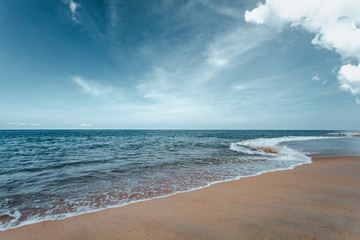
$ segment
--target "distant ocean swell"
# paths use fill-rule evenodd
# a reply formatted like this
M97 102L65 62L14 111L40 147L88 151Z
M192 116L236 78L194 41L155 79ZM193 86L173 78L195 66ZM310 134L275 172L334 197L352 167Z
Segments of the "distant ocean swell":
M311 158L306 155L313 152L306 152L306 145L302 150L291 148L301 142L308 143L311 147L313 142L326 141L349 138L351 134L340 135L336 133L326 132L304 133L311 136L299 136L302 132L293 132L297 135L292 137L291 132L215 132L208 131L128 132L99 132L92 133L82 132L62 132L18 133L6 133L1 135L3 143L0 148L1 163L0 214L0 231L46 220L62 219L68 217L112 207L122 206L136 202L201 188L217 183L277 170L290 169L299 165L311 162ZM263 146L276 150L278 154L263 152Z

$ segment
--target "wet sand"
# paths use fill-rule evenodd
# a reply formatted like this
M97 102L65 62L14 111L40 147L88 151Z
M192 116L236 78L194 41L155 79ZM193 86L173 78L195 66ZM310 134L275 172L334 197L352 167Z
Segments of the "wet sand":
M32 239L36 240L47 239L237 239L360 239L360 157L338 157L334 158L313 158L314 163L297 167L293 170L273 172L229 182L216 184L204 189L178 194L164 198L141 202L118 208L114 208L57 221L48 221L0 232L0 239Z

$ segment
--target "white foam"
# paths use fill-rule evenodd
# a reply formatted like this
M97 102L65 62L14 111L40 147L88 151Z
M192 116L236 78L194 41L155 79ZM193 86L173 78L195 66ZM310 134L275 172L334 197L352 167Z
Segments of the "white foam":
M20 211L15 210L17 211L6 212L2 213L3 216L6 215L10 217L11 218L12 218L9 222L5 223L3 223L0 227L0 231L5 230L10 228L15 224L18 222L22 215L20 212Z
M359 135L360 133L356 132L335 132L331 133L329 133L327 134L331 136L346 137L351 137L357 135Z
M280 143L296 141L306 141L313 140L328 139L331 137L327 137L319 136L320 137L312 136L285 136L287 137L269 138L261 138L249 140L245 140L237 143L239 144L247 146L258 147L275 147L279 145Z
M287 142L300 141L318 140L323 139L328 139L332 137L300 136L286 136L288 137L266 138L262 138L247 140L242 141L230 144L230 149L247 155L263 155L263 156L273 160L294 161L300 161L304 163L311 163L311 158L304 153L297 151L286 146L280 146L279 144ZM259 150L259 148L264 148L262 147L267 147L276 150L279 154L270 153Z

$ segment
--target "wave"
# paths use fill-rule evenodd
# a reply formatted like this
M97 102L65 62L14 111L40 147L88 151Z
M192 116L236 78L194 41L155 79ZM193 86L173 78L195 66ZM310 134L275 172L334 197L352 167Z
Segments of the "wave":
M357 135L359 135L360 133L356 132L335 132L331 133L326 133L331 136L347 137L351 137Z
M244 154L252 156L258 158L260 155L270 160L295 161L300 161L304 163L311 163L311 158L306 155L308 153L304 153L280 144L288 142L303 141L317 140L333 138L330 136L285 136L287 137L267 138L260 138L248 140L245 140L233 143L230 144L230 150L238 152ZM261 150L261 148L269 148L274 150L278 153L272 153Z

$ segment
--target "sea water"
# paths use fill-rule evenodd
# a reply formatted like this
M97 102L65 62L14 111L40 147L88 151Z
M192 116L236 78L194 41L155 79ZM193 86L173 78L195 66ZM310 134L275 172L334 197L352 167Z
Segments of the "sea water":
M277 170L290 169L299 165L312 162L310 156L335 156L360 155L360 138L354 137L355 132L331 131L295 131L203 130L1 130L0 134L0 230L4 230L46 220L59 219L112 207L122 206L131 203L205 187L217 182L226 181ZM279 154L263 152L260 147L269 147Z

